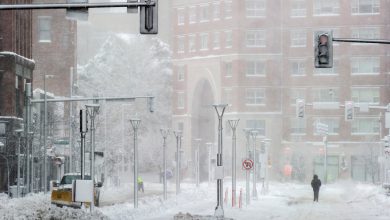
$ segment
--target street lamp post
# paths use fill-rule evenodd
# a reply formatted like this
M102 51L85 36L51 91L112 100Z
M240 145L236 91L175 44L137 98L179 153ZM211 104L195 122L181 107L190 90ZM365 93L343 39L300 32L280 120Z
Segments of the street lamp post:
M160 131L163 137L163 175L164 173L163 180L163 196L165 201L167 198L167 177L166 172L167 168L166 159L166 140L170 132L169 129L165 128L161 128Z
M264 150L263 163L265 167L264 172L265 170L265 184L263 180L262 189L262 193L264 193L268 192L269 188L269 167L268 162L269 154L269 150L267 146L271 139L265 138L264 137L261 141L264 147Z
M228 120L230 126L232 130L232 171L232 207L234 207L236 203L236 130L239 120L240 119L230 119L232 120Z
M173 134L175 135L176 139L176 149L177 147L176 154L176 194L177 196L180 192L180 147L181 143L182 131L174 131Z
M25 143L26 149L25 153L26 155L26 161L27 165L26 170L26 186L27 192L30 192L31 190L30 180L31 176L30 170L32 167L30 154L31 154L30 148L32 151L31 147L30 136L31 130L30 132L31 120L31 95L32 97L31 88L31 83L25 83L26 104L26 120L25 135L26 145Z
M199 187L200 179L200 174L199 176L200 170L200 163L199 156L200 144L202 139L198 138L193 140L197 143L196 146L197 146L195 152L195 175L196 183L196 187Z
M20 150L21 146L20 147L21 143L20 142L21 136L22 131L23 133L23 129L17 129L19 130L15 130L15 132L17 135L18 140L17 151L17 198L21 197L20 196L20 174L21 158L20 159L21 148Z
M90 155L91 158L90 159L91 162L90 173L93 184L93 187L95 187L95 120L96 116L99 112L100 105L98 104L85 104L87 112L91 120L90 129L91 130L90 137L91 146ZM94 206L94 197L93 195L93 200L91 203L91 210L93 210Z
M246 204L249 205L250 203L250 170L246 170ZM249 145L250 147L250 137L251 129L247 128L246 128L242 130L245 132L246 140L246 159L249 159L250 150Z
M257 164L256 159L256 137L258 133L258 131L256 130L252 130L251 132L251 136L253 140L253 173L253 190L252 195L254 199L257 199L257 190L256 185L257 179L256 168Z
M324 182L326 185L327 181L327 177L328 175L327 172L328 174L327 169L327 149L328 151L327 146L328 148L327 144L328 145L327 135L324 135L323 139L324 145Z
M213 143L209 142L205 144L208 146L208 182L210 185L211 179L211 152Z
M134 208L138 208L138 188L137 184L138 172L138 152L137 143L138 129L141 122L141 120L139 119L133 118L135 119L130 119L131 124L134 131L134 171Z
M47 157L46 152L47 146L47 99L46 82L46 78L52 78L55 76L53 75L49 75L45 74L44 77L44 124L43 122L44 126L44 147L43 146L44 154L44 174L43 183L44 193L47 193Z
M223 202L223 166L222 155L223 151L222 134L223 127L222 126L222 120L225 109L227 106L227 104L216 104L212 106L214 107L218 117L218 148L216 173L217 181L217 206L216 206L214 215L219 218L224 217Z

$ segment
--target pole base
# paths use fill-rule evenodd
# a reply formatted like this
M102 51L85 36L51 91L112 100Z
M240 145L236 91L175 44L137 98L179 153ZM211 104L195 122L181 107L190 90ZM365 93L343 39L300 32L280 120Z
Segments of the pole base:
M257 190L253 190L252 194L252 198L255 200L257 200L258 199Z
M224 211L222 206L218 205L215 209L215 211L214 216L219 218L223 218L224 216Z

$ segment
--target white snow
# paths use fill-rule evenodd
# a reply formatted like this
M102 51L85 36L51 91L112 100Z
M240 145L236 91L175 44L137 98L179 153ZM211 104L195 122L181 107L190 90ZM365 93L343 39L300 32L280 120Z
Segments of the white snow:
M106 203L96 209L91 216L88 210L55 207L50 204L49 195L37 194L19 199L8 199L4 194L0 196L0 219L112 219L161 220L168 219L172 220L174 215L180 213L186 213L204 215L213 215L216 204L216 183L202 183L198 189L193 183L182 183L182 192L179 196L175 196L175 186L174 181L168 184L168 200L164 201L162 197L162 184L145 182L145 193L139 193L139 208L134 210L132 202L132 186L106 189L102 196ZM350 182L339 182L322 186L320 191L319 202L313 204L311 184L305 184L270 182L268 193L263 194L261 184L258 184L258 200L251 200L251 205L245 205L240 209L231 207L231 195L229 191L228 203L224 205L225 217L236 219L287 219L291 220L300 219L308 219L323 220L328 219L345 220L349 219L374 220L390 220L390 197L386 196L384 189L377 185L365 184ZM245 195L244 182L238 182L237 190L243 189L242 194ZM225 189L231 186L229 182L225 181ZM246 198L242 198L243 204Z

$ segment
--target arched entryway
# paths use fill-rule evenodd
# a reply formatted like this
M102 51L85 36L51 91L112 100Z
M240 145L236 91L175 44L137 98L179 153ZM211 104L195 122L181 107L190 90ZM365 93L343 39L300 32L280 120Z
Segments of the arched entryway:
M192 145L191 150L192 157L192 161L195 161L195 150L197 147L197 143L194 139L200 138L201 140L199 145L200 149L199 153L200 163L200 181L206 181L208 178L208 151L206 143L210 142L214 142L215 136L215 113L212 104L214 104L214 95L210 83L205 79L201 79L197 84L195 88L192 103L191 133L193 140L191 140Z

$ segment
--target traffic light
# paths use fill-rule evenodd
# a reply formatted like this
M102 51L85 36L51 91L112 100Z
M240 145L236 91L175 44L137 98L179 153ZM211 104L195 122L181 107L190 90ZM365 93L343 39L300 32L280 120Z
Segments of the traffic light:
M332 68L333 66L333 38L332 31L316 31L315 34L314 38L315 42L315 67L318 68Z
M87 21L88 19L88 8L80 8L76 9L66 9L66 18L70 20L76 20ZM85 3L85 4L89 3L89 0L66 0L66 3L70 4L75 3Z
M296 99L296 117L299 118L304 118L305 116L305 100L303 99Z
M88 129L87 126L88 128L87 123L87 110L83 109L80 109L80 133L86 133Z
M354 120L354 103L351 101L346 101L345 104L345 121L350 121Z
M149 97L147 103L148 105L149 110L152 114L154 111L154 97L150 97L150 99Z
M158 32L158 0L142 0L139 2L143 3L150 4L154 3L154 5L140 7L140 33L143 34L157 34Z

